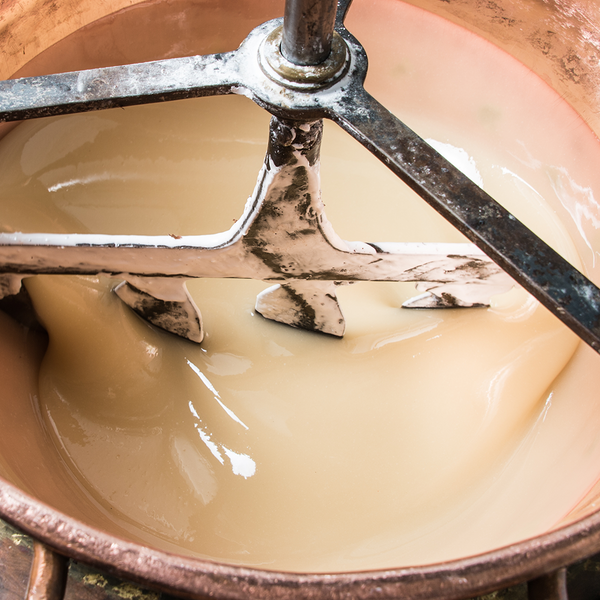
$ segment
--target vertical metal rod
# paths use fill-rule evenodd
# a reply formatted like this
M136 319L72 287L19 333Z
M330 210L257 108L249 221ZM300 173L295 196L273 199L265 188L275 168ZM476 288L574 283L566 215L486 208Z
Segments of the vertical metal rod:
M322 63L330 54L337 4L337 0L286 0L284 17L282 46L281 51L284 57L291 62L298 65L316 65Z
M63 600L67 581L68 567L68 559L55 553L41 542L34 541L34 554L32 563L29 583L26 595L26 600Z
M566 567L535 579L528 582L528 600L568 600L566 581Z

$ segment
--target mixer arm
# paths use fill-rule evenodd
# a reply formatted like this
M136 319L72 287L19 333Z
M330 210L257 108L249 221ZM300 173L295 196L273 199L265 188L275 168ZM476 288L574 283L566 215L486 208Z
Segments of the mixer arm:
M362 87L354 86L352 104L336 103L331 106L331 118L375 155L422 198L485 253L518 283L595 350L600 351L600 289L505 209L367 93Z
M0 82L0 122L7 122L145 104L189 98L233 93L235 86L239 84L239 62L237 52L179 58L151 62L10 80Z
M257 68L255 46L249 48L247 39L237 51L200 56L177 58L111 67L0 81L0 122L7 122L145 104L197 97L237 93L244 94L255 86L255 80L264 80L264 73ZM336 27L343 28L343 21L353 0L339 0L334 12ZM299 15L296 21L306 26L307 15ZM286 10L293 6L294 2L287 2ZM260 102L261 93L252 99ZM251 33L250 38L258 39ZM265 24L257 29L264 29Z
M357 281L419 281L419 289L428 293L405 303L408 307L432 308L488 306L491 296L509 290L514 283L498 266L471 244L376 243L348 242L337 236L326 216L320 192L319 157L323 125L322 121L297 125L272 117L267 155L254 192L248 201L244 212L228 232L203 236L157 236L0 233L0 263L5 274L0 277L0 297L18 293L23 277L38 274L109 274L125 279L114 291L122 300L148 321L161 328L196 342L203 340L201 315L183 285L188 278L255 278L279 283L259 295L256 308L264 317L304 329L342 336L346 325L334 291L339 283Z
M350 2L341 0L329 57L318 65L291 63L282 54L282 29L279 19L256 27L236 52L200 57L194 57L19 80L0 83L0 120L14 120L193 97L235 93L246 95L278 117L300 123L328 117L335 121L368 149L587 343L600 352L600 290L554 251L369 95L362 86L367 70L367 60L363 49L342 24ZM333 0L326 0L317 7L328 14L325 6ZM303 25L310 15L297 21ZM16 287L12 276L9 287Z
M337 5L336 18L335 25L336 29L340 29L344 27L345 18L353 0L338 0Z

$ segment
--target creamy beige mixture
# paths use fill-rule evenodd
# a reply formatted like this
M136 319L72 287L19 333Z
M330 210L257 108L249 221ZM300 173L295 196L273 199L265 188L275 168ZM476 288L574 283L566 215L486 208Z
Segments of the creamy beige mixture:
M141 321L112 294L109 278L44 277L25 282L51 341L40 372L39 404L43 425L78 486L119 531L158 547L240 564L295 571L357 570L433 562L485 551L544 531L563 518L597 479L595 436L590 431L594 381L581 386L581 407L568 407L575 389L564 369L578 346L577 338L519 288L497 298L488 310L407 311L398 307L415 293L413 284L358 284L340 289L339 297L348 325L342 341L268 322L254 312L255 295L267 285L253 281L205 280L187 285L203 314L207 335L201 347L161 332ZM251 191L264 154L268 116L244 98L227 97L82 115L22 124L3 140L0 150L2 224L5 231L199 234L229 229ZM374 68L366 86L575 264L590 251L575 207L600 189L578 159L598 160L598 143L559 98L524 69L482 41L416 9L389 0L378 2L378 23L368 2L359 4L349 28L365 40ZM461 237L334 125L326 127L322 170L324 199L329 219L342 238L370 241L461 241ZM588 462L563 457L564 448L587 452ZM596 364L594 354L584 349L575 364ZM549 499L548 484L567 480ZM393 59L384 63L382 53L393 48Z

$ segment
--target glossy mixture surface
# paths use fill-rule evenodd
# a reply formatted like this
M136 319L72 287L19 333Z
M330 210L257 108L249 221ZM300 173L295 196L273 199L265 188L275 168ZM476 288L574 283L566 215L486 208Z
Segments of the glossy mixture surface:
M40 417L39 434L47 436L65 480L82 499L82 519L147 544L236 564L293 571L348 571L430 563L484 551L543 532L563 518L598 478L596 376L579 377L597 357L578 347L578 340L521 289L496 298L490 310L406 311L398 307L416 292L411 284L356 284L339 290L348 330L343 340L298 331L262 319L252 308L262 282L205 280L187 285L203 314L207 335L201 347L160 332L138 319L109 291L114 282L106 278L45 277L29 279L26 284L50 339L40 372L39 393L29 392ZM533 75L483 41L422 11L391 0L357 3L347 25L365 44L373 66L366 87L576 265L590 256L594 241L582 234L583 224L593 219L599 180L590 167L600 154L598 142L570 109ZM83 115L22 124L3 140L0 153L3 230L193 234L223 231L240 215L264 155L268 116L243 98L228 97ZM461 237L356 144L333 126L326 128L322 162L323 196L330 221L342 238L370 241L462 241ZM34 490L44 500L62 506L50 490Z

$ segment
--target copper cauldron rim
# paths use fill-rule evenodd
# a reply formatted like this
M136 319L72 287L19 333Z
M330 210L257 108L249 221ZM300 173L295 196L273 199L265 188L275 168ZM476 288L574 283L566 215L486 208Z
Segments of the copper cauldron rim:
M578 561L600 551L600 511L545 534L479 555L436 564L372 571L323 574L303 574L242 567L162 551L124 540L76 520L27 494L0 476L0 517L20 530L45 544L61 554L119 577L134 581L162 591L187 597L288 599L305 598L401 598L451 600L476 596L541 576ZM550 83L558 81L561 94L576 107L598 134L600 127L596 112L575 101L569 85L579 88L584 87L589 98L600 88L600 77L574 82L552 72L544 73L544 79ZM488 25L478 11L466 11L464 19L473 19L470 29L486 37ZM511 38L507 36L503 43L518 51L514 54L535 71L537 67ZM407 0L414 5L428 4L425 0ZM523 9L520 4L513 4L517 17ZM449 17L444 6L436 12ZM503 28L502 34L508 36L512 29ZM75 29L86 24L82 22L70 28ZM457 2L461 8L469 2ZM82 21L91 17L77 16Z
M350 597L358 599L369 598L434 598L448 600L472 597L544 575L589 556L600 550L600 510L572 524L531 539L475 556L429 565L360 572L306 574L272 571L230 565L162 551L124 540L84 524L37 500L0 477L0 516L12 525L63 555L112 574L163 591L188 597L235 598L275 598L280 599Z

